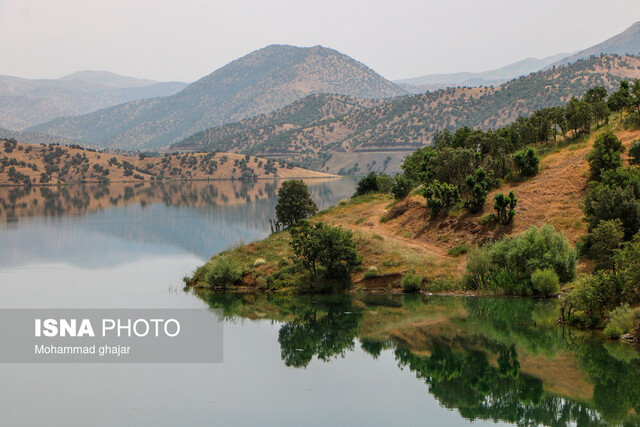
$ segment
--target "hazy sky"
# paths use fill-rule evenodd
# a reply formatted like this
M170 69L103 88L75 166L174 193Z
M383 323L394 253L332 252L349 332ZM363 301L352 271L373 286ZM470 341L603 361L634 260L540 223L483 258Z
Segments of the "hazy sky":
M526 57L539 57L586 48L622 31L640 18L640 0L424 0L420 1L326 0L0 0L0 74L34 78L56 78L75 71L88 69L107 70L122 74L159 80L194 81L236 58L269 44L278 43L302 46L321 45L334 48L366 64L390 80L427 74L462 71L481 71L499 67Z

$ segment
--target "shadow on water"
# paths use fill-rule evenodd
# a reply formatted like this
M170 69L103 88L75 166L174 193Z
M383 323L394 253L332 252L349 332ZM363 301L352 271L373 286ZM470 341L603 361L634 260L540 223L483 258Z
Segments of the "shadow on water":
M375 358L385 351L391 351L401 369L408 369L427 386L428 392L447 408L457 410L461 416L469 420L479 419L510 422L520 425L640 425L640 354L637 349L622 343L605 341L594 334L565 329L555 325L557 301L525 299L489 298L458 298L386 295L366 296L292 296L223 294L193 290L194 294L229 320L240 318L258 321L265 319L281 322L278 338L283 364L296 368L307 368L314 358L326 362L360 349Z

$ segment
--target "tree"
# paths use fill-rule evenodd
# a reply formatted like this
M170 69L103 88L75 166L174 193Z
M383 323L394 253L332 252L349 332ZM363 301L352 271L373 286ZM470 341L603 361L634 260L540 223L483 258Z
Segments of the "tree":
M612 94L609 98L607 102L609 109L615 112L620 112L620 117L622 118L623 111L631 105L631 96L629 86L629 82L626 80L622 80L618 91Z
M276 219L286 227L290 227L294 225L299 221L308 217L316 213L318 209L315 203L312 199L307 186L302 180L288 180L283 183L278 192L278 201L276 207Z
M595 180L599 180L602 173L607 170L612 170L622 166L622 162L621 153L625 150L621 142L613 133L609 131L599 136L596 140L593 149L587 156L587 161L589 162L590 168L591 179Z
M489 189L489 178L487 173L482 167L476 170L476 174L467 176L465 182L471 198L465 203L465 206L470 212L475 213L482 211L484 207Z
M378 177L375 172L371 172L366 176L359 180L353 197L380 192L380 185Z
M494 198L495 201L494 206L495 211L496 209L498 223L503 225L511 223L516 213L515 208L517 204L517 199L514 192L511 190L507 197L502 193L496 194Z
M540 158L536 152L533 148L527 148L529 149L519 151L515 153L513 157L515 166L518 171L520 175L529 177L534 176L538 173L539 167Z
M636 234L640 228L640 200L637 199L633 188L629 187L622 188L609 186L602 183L593 183L590 188L585 197L583 208L589 226L589 230L592 231L599 225L601 221L620 219L624 230L625 240L628 240Z
M583 250L596 262L596 268L601 269L613 269L613 259L614 251L619 248L623 242L624 236L623 224L619 218L611 220L600 221L597 227L589 235L585 236L584 245L588 247Z
M391 187L391 192L395 200L401 200L405 198L411 191L413 187L412 182L403 174L399 174L394 177L392 186Z
M434 180L433 182L423 189L422 194L427 200L427 205L431 212L431 217L436 217L441 212L446 213L460 201L459 189L453 185L439 182L438 180Z
M311 225L307 220L301 220L298 225L290 229L292 240L290 244L296 258L312 275L314 279L318 277L318 266L325 267L325 278L343 280L348 278L352 269L361 263L361 258L357 251L352 232L348 230L344 230L340 227L333 227L323 223L318 223Z
M569 129L573 130L575 136L577 137L578 134L589 130L592 118L591 108L588 103L581 101L574 97L568 103L565 108L565 113Z
M430 165L430 159L437 155L437 150L429 146L417 150L410 154L402 163L401 167L404 172L405 177L417 184L422 183L426 183L432 179L433 175Z
M640 165L640 143L639 141L635 141L630 145L629 152L629 163L635 165Z
M609 114L609 109L606 102L607 92L605 88L601 86L596 86L588 90L583 97L583 101L590 105L593 116L596 122L606 122L608 118Z

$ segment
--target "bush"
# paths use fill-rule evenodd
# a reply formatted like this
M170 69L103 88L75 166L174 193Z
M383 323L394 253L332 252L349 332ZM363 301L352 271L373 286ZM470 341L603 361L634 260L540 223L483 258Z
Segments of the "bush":
M311 273L314 279L318 277L318 266L326 269L325 275L326 279L336 279L343 282L347 282L351 272L361 262L361 258L357 251L352 232L338 227L333 227L323 223L317 223L312 226L308 221L302 220L298 225L290 230L292 240L290 244L295 256L305 269Z
M307 186L302 180L288 180L283 183L278 192L278 201L275 209L276 211L277 220L286 227L291 227L301 220L307 218L316 213L318 209L315 203L312 199Z
M533 287L538 293L546 297L558 294L560 288L559 283L559 279L557 275L554 270L550 269L537 269L531 274L531 279Z
M640 165L640 141L636 141L631 144L629 150L629 163L635 165Z
M624 188L607 186L602 183L596 183L591 185L590 189L585 197L583 209L591 232L603 221L619 219L622 223L626 240L628 240L640 230L640 200L637 199L633 188L629 187Z
M520 175L529 177L534 176L538 173L540 159L536 151L532 148L527 148L529 149L519 151L514 154L514 164L516 168Z
M615 219L611 220L601 221L595 229L589 234L583 237L580 247L580 251L595 261L597 269L609 269L613 268L613 259L614 251L619 248L623 241L624 237L624 231L620 219Z
M391 187L391 193L396 200L401 200L408 196L411 191L413 187L413 182L403 174L399 174L394 177L393 183Z
M608 321L604 331L606 335L612 338L619 338L620 336L633 330L638 321L638 311L630 308L629 304L626 303L610 311Z
M490 177L483 168L479 168L474 175L468 175L466 178L465 183L471 199L464 205L471 213L477 213L482 211L484 207L489 189L490 185Z
M466 264L465 287L472 289L484 288L493 285L507 294L529 295L537 292L532 283L532 274L538 269L542 270L549 269L553 270L561 283L565 283L575 278L576 254L562 233L558 232L550 225L546 225L540 228L532 227L520 234L512 237L507 235L497 242L488 244L477 250L471 252Z
M204 279L205 283L209 286L218 286L229 287L236 283L242 278L243 272L242 267L233 260L224 256L218 256L211 261L205 266Z
M267 261L263 258L256 258L253 264L254 267L257 267L266 264Z
M380 185L378 177L375 172L370 172L368 175L360 179L357 184L356 190L353 197L374 193L380 192Z
M460 201L459 189L456 186L435 180L424 189L423 188L422 194L427 200L427 206L429 207L432 217L436 217L441 212L447 213L452 208Z
M448 254L454 256L459 256L465 254L470 251L470 247L466 244L459 244L449 249Z
M418 292L421 288L422 284L422 280L421 276L412 271L404 275L401 281L401 285L404 292L409 293L413 293Z
M625 150L620 140L611 132L606 132L598 137L595 142L593 150L586 156L589 163L591 179L595 180L599 180L602 173L607 170L612 170L622 166L622 162L621 153Z
M496 213L498 223L505 225L511 223L516 213L515 208L517 204L517 199L514 192L512 191L506 196L500 192L493 197L495 201L494 206Z

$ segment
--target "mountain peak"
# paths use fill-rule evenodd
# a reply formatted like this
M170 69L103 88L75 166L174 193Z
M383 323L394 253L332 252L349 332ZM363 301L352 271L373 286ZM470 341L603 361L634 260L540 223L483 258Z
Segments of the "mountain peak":
M114 88L128 88L150 86L159 82L156 81L120 75L112 72L100 70L84 70L72 73L59 78L58 80L67 81L74 80L78 80L86 82Z

